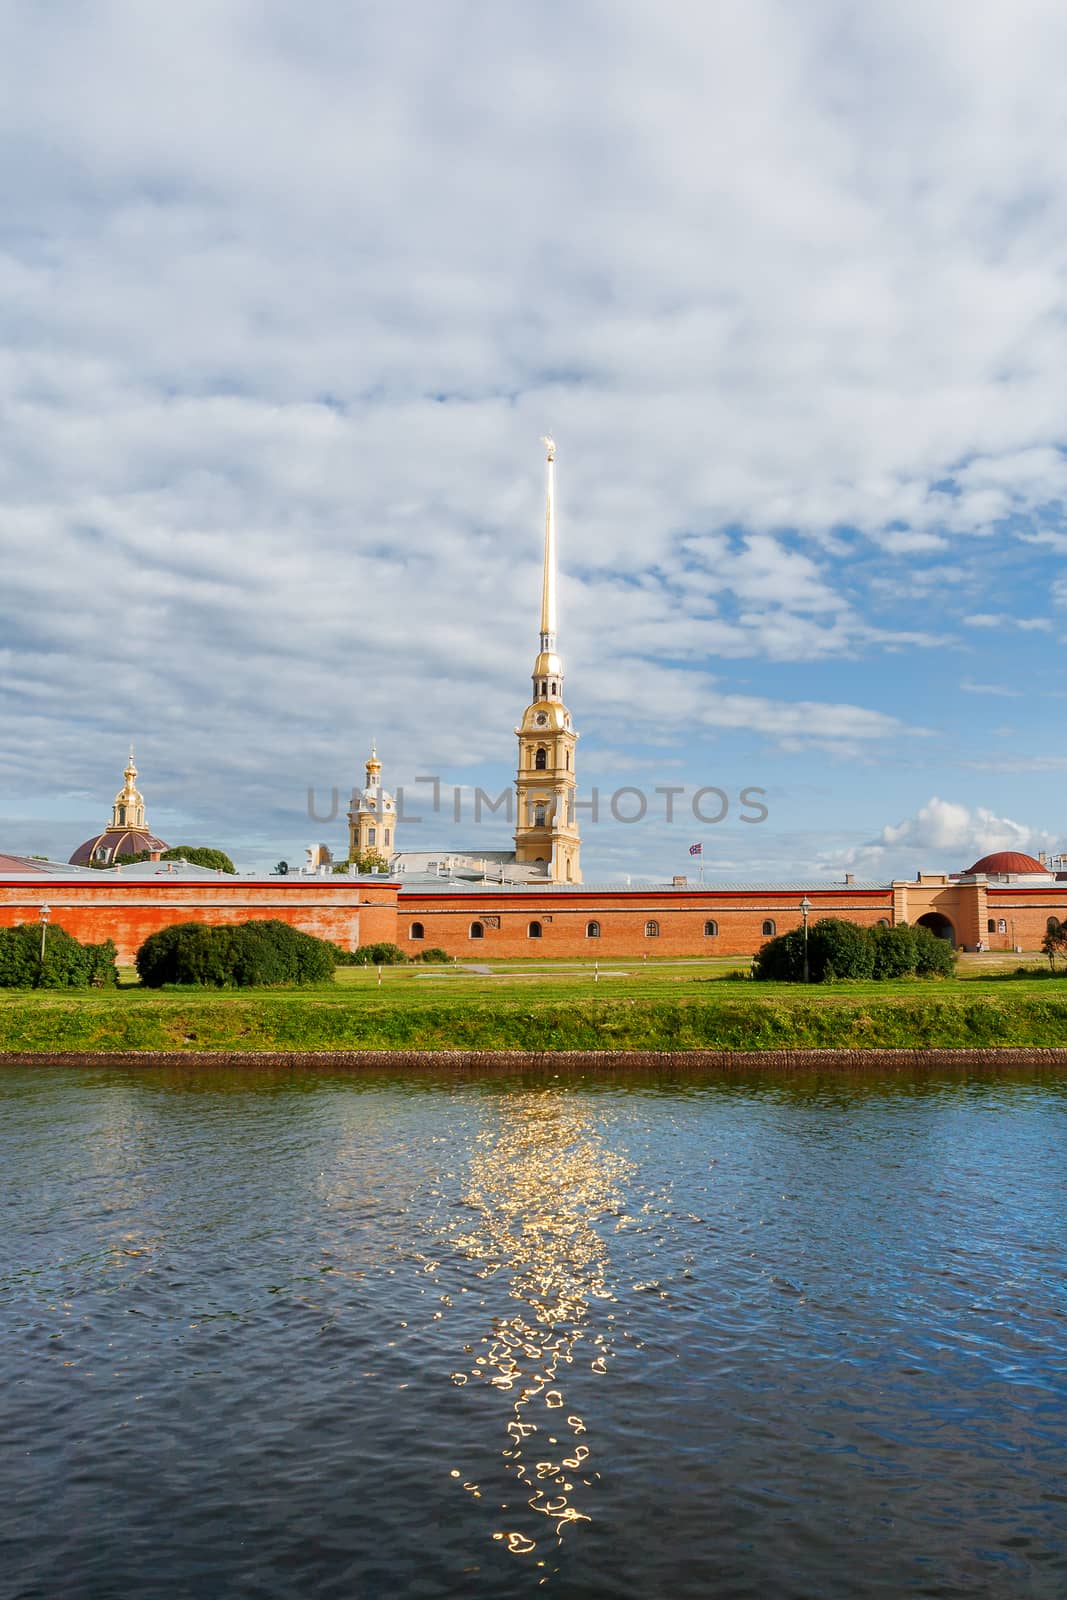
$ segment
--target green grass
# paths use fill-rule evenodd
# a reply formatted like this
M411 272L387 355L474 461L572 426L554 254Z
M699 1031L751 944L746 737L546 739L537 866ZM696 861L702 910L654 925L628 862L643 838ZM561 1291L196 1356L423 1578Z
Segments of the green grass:
M1006 979L992 962L965 964L957 980L843 984L813 988L728 981L739 962L722 961L604 963L598 984L588 963L493 963L487 974L460 968L385 968L380 988L375 968L340 968L335 983L312 989L221 991L140 989L130 973L117 992L0 992L0 1050L37 1052L127 1050L268 1050L603 1049L970 1048L997 1046L1067 1047L1067 980Z

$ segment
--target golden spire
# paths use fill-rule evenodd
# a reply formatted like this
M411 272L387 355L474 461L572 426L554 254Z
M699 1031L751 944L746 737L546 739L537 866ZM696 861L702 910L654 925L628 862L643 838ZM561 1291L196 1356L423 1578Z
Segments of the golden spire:
M372 788L378 781L381 770L381 764L377 757L376 746L376 738L372 742L372 749L370 757L366 763L367 786Z
M557 570L554 498L554 476L555 444L550 435L542 438L547 453L546 472L546 514L541 623L541 651L554 650L557 628Z

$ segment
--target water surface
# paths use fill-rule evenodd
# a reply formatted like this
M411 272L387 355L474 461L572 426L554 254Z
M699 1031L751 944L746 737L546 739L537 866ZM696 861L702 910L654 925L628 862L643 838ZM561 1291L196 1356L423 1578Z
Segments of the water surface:
M41 1067L0 1073L3 1242L0 1264L0 1594L15 1596L305 1599L389 1596L737 1597L1064 1596L1067 1586L1067 1084L1053 1077L781 1078L374 1076L294 1069L74 1069Z

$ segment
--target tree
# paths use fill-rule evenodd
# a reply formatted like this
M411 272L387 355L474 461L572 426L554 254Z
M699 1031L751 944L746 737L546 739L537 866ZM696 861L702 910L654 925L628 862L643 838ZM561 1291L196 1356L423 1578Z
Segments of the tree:
M41 930L36 924L24 924L0 931L0 987L23 988L79 988L112 985L118 980L115 962L116 947L110 940L100 944L83 944L57 924L47 928L43 961L41 954Z
M147 937L137 952L136 965L143 985L156 988L166 984L191 984L214 987L264 985L270 986L324 982L332 977L336 960L336 947L279 920L253 920L233 926L215 926L199 923L176 924Z
M162 852L160 859L167 861L183 860L190 864L222 871L231 875L236 875L236 869L230 857L224 852L216 848L182 845L169 848Z
M1060 953L1067 962L1067 918L1061 921L1054 918L1049 918L1047 929L1041 945L1042 952L1048 957L1051 970L1055 971L1055 956Z
M354 866L357 872L368 874L388 871L388 859L377 850L369 850L350 857L346 860L335 864L333 870L335 875L348 873L350 866Z
M824 918L809 927L807 956L811 983L831 982L837 979L865 979L888 980L908 976L952 976L956 957L951 945L923 926L912 928L905 924L867 929L836 918ZM800 927L767 942L758 952L753 965L753 977L773 981L802 982L804 974L804 934Z

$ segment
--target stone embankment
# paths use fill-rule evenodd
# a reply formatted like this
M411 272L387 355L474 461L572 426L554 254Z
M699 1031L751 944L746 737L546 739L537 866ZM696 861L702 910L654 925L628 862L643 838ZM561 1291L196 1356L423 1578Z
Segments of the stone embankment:
M646 1050L594 1051L425 1050L215 1051L196 1050L58 1051L52 1052L0 1051L0 1065L27 1065L151 1067L159 1065L336 1068L360 1070L562 1071L585 1070L673 1070L719 1072L759 1069L775 1072L824 1068L847 1071L1044 1069L1067 1071L1067 1048L1005 1047L1001 1048L860 1049L804 1048L795 1049L654 1051Z

